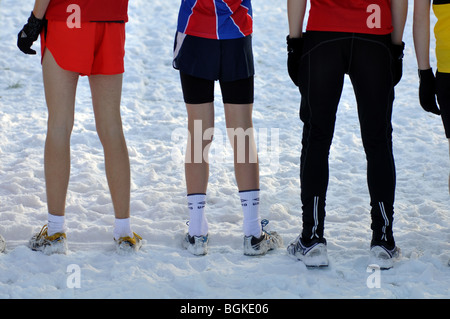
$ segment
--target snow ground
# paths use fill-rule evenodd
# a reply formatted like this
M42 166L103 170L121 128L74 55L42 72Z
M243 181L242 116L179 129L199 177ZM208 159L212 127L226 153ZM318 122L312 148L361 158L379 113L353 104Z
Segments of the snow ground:
M102 149L96 134L87 79L80 79L77 98L76 121L72 137L72 172L67 201L69 254L46 256L26 248L27 241L46 221L47 214L43 167L43 149L46 131L46 113L39 57L24 56L15 46L16 36L28 17L34 1L0 0L0 232L7 241L7 251L0 256L0 299L40 298L85 299L134 298L167 299L332 299L449 299L450 274L449 259L450 225L448 180L449 164L449 147L439 118L423 111L418 103L418 80L412 39L411 8L405 33L404 77L397 88L393 119L397 182L395 229L396 239L404 254L393 269L379 273L367 269L368 251L371 233L364 154L361 144L353 91L347 79L339 108L335 137L330 156L330 181L328 194L326 228L330 266L325 269L312 270L287 256L285 247L262 257L249 258L242 255L242 217L225 130L223 109L217 88L216 130L207 203L211 237L209 254L203 257L194 257L181 248L180 242L186 229L187 214L182 159L186 125L186 116L177 72L170 67L179 0L130 1L130 21L127 26L126 67L122 104L123 123L130 153L132 173L132 228L147 241L141 251L133 256L120 256L114 252L112 240L113 213L104 172ZM270 220L270 227L281 234L286 244L297 236L301 229L298 168L302 124L298 118L299 94L287 76L285 40L287 25L285 1L254 1L254 50L256 67L254 121L259 138L261 169L261 216ZM81 282L71 281L77 273Z

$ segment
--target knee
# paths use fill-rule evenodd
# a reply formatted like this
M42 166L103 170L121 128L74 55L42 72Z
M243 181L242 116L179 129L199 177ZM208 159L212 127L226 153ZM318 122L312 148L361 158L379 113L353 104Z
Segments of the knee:
M74 122L73 119L64 119L60 120L49 118L47 128L47 137L55 139L55 138L60 139L70 139L71 134L73 129Z
M124 141L124 136L123 131L121 126L114 126L110 127L106 126L107 127L101 126L97 126L97 133L100 140L103 146L105 147L109 145L113 145L118 143L122 144Z

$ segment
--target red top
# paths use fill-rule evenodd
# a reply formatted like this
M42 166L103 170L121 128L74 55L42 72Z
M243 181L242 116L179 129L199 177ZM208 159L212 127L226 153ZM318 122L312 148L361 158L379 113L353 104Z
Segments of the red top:
M194 36L213 39L233 39L247 36L252 33L253 24L251 0L183 0L179 11L177 31Z
M311 0L311 6L308 19L307 30L312 31L326 31L359 33L372 34L377 34L381 35L391 33L393 29L392 25L391 4L391 0Z
M69 18L74 19L74 15L77 14L77 9L74 9L75 5L79 5L80 18L81 22L121 21L128 22L128 0L51 0L46 12L46 17L48 20L67 21Z

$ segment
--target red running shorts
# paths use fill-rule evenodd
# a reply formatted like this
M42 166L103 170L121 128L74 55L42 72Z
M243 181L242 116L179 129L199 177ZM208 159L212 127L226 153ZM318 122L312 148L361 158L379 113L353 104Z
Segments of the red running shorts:
M41 35L41 49L42 57L44 56L46 47L51 52L56 62L61 68L65 70L79 73L80 75L87 76L100 74L107 75L120 74L124 72L125 38L125 23L89 22L83 23L80 28L69 28L65 21L53 21L49 20L45 35L45 29Z

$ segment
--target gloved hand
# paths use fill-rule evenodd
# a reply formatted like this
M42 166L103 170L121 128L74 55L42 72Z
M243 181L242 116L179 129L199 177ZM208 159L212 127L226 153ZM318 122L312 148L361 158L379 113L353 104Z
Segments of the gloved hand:
M37 19L32 12L28 20L27 24L24 25L23 29L19 32L18 36L17 45L20 50L26 54L35 55L36 51L31 48L32 44L37 40L45 24L45 19Z
M287 65L289 75L291 79L296 86L299 86L299 72L300 60L302 52L303 44L303 38L290 38L287 35L286 39L287 43L287 50L288 54Z
M396 86L400 81L402 77L403 69L403 64L404 50L405 44L403 41L402 44L391 44L391 53L393 57L394 61L393 66L393 77L394 75L393 82L394 86Z
M418 70L420 82L419 87L419 97L420 103L422 107L425 111L430 112L437 115L441 114L440 110L437 105L436 100L436 93L435 76L433 72L432 68L424 70Z

